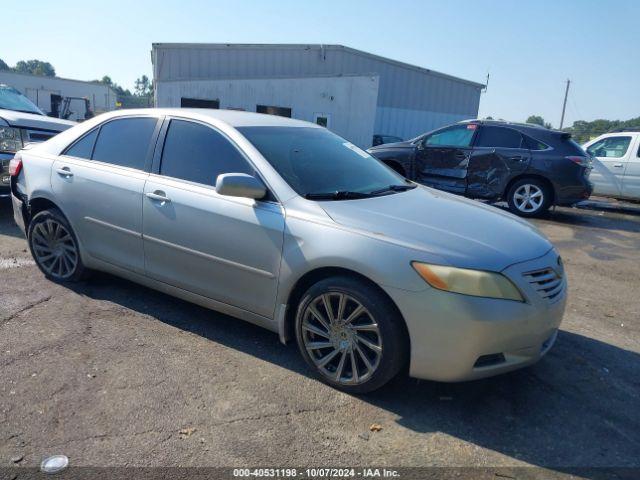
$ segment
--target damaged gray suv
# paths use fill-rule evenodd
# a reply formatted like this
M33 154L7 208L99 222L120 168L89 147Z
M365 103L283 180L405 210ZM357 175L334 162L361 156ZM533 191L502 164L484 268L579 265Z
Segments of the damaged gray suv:
M315 124L273 116L221 110L150 109L114 112L96 117L16 156L11 165L14 218L27 234L29 246L39 269L54 282L78 281L91 269L105 271L278 332L281 342L295 340L304 359L323 381L347 392L367 392L384 385L407 365L411 377L443 381L461 381L498 374L536 363L552 346L564 311L567 287L558 251L532 225L507 213L410 182L356 146Z

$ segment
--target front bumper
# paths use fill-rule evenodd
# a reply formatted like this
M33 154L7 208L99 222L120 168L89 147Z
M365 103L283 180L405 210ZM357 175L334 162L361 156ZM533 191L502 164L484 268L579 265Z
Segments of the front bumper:
M419 293L390 288L386 289L402 313L408 328L411 343L410 376L417 378L449 382L477 379L510 371L533 364L549 351L555 340L565 307L567 286L565 278L561 278L561 291L551 299L541 297L539 292L527 281L523 274L552 267L557 268L557 253L553 249L541 258L513 265L503 271L520 289L526 297L526 302L519 302L476 297L450 293L430 288Z

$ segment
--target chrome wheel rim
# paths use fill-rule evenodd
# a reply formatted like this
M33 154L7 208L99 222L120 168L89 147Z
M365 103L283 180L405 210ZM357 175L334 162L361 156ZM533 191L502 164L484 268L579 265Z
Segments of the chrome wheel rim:
M530 213L540 209L544 201L544 195L542 190L537 186L533 184L524 184L517 189L514 194L514 203L517 209L526 213Z
M382 338L379 326L369 311L357 300L351 296L340 292L330 292L314 298L304 310L301 324L303 345L312 361L321 374L334 382L347 385L355 385L364 383L372 376L379 366L383 351Z
M60 279L65 279L70 277L75 271L78 261L78 254L77 247L70 233L64 225L52 219L47 219L46 221L36 224L32 232L31 239L32 249L36 260L41 268L50 276Z

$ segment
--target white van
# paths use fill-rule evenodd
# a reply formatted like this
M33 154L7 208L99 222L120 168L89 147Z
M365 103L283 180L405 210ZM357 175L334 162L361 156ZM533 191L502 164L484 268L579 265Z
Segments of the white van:
M604 134L584 144L583 147L594 159L590 180L594 185L593 194L635 200L640 200L640 128L632 131L620 131Z

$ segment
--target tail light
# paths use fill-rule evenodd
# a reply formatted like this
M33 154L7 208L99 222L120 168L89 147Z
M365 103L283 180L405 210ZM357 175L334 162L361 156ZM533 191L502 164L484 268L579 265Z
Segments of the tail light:
M582 156L566 156L565 158L580 166L584 167L588 167L590 163L588 157Z
M9 168L9 172L10 176L14 177L18 176L21 171L23 166L22 159L21 155L17 154L10 160Z

